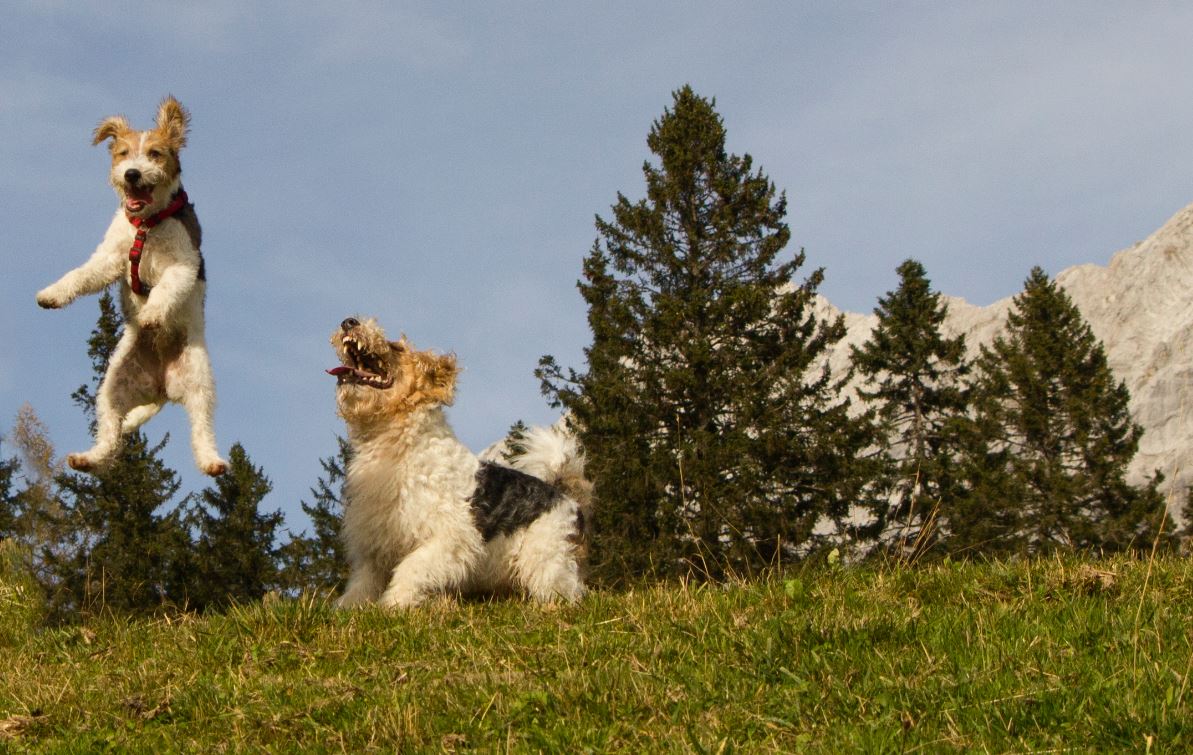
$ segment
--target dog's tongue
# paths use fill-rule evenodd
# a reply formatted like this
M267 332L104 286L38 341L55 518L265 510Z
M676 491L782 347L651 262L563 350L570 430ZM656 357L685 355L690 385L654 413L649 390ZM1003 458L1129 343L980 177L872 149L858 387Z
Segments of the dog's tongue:
M127 211L133 213L139 212L151 203L153 198L152 187L145 186L125 187L125 206Z
M326 370L327 374L338 376L351 373L353 372L352 368L342 365Z

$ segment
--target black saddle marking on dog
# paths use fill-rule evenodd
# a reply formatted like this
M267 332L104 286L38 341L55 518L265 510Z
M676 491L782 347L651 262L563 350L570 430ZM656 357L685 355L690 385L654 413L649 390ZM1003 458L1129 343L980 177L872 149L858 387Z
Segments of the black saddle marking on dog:
M508 535L530 524L540 516L553 508L564 496L558 489L538 478L515 469L488 462L482 462L476 474L476 488L469 500L476 525L487 543L498 535Z

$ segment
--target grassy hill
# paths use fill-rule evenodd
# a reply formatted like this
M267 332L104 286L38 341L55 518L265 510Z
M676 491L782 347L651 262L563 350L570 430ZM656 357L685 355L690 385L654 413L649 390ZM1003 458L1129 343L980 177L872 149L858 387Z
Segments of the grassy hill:
M734 586L654 586L617 593L597 591L577 607L541 607L517 601L488 603L439 601L411 613L339 612L319 598L269 601L214 616L94 621L79 627L30 631L36 605L18 583L0 581L0 750L117 751L390 751L394 750L936 752L961 751L1189 751L1192 747L1193 571L1188 560L1170 558L1153 561L1045 561L1002 564L840 569L824 566Z

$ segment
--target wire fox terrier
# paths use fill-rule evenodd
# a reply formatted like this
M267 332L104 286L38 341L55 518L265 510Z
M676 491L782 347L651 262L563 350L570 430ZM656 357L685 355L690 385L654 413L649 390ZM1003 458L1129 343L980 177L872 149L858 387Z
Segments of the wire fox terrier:
M583 478L582 458L573 437L552 431L531 431L520 444L525 450L507 465L479 459L454 436L443 409L453 401L457 371L455 356L415 350L407 340L389 341L375 321L347 318L330 338L341 364L327 372L337 377L337 410L346 422L352 452L346 473L343 530L351 573L339 605L346 607L375 602L383 606L409 607L436 593L521 592L541 601L576 601L586 592L581 574L590 486Z
M81 296L98 292L120 279L124 328L97 393L95 445L88 451L67 456L70 467L90 472L105 466L119 450L123 434L132 432L157 413L167 400L183 404L190 418L192 450L198 467L209 476L225 473L228 464L218 455L213 428L215 388L204 336L205 269L200 249L201 231L194 209L182 187L179 153L187 141L189 114L174 97L167 97L159 106L155 129L135 131L123 116L106 117L94 130L93 146L110 139L111 167L108 178L122 202L104 237L89 260L37 294L37 303L44 308L62 308Z

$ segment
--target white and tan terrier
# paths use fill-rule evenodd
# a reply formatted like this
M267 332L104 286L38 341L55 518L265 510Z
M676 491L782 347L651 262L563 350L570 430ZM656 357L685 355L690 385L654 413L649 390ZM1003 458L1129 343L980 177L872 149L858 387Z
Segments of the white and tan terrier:
M167 400L184 405L190 419L192 451L199 469L210 476L225 473L228 464L218 455L213 428L215 388L204 336L205 274L199 222L182 186L179 153L186 144L190 116L177 100L168 96L159 107L155 129L136 131L122 115L105 118L94 130L93 145L110 140L111 166L109 180L122 202L104 237L89 260L37 294L37 303L44 308L62 308L83 295L96 293L120 280L124 328L97 394L95 445L88 451L67 456L70 467L92 472L106 465L120 447L123 434L134 431L159 411Z

